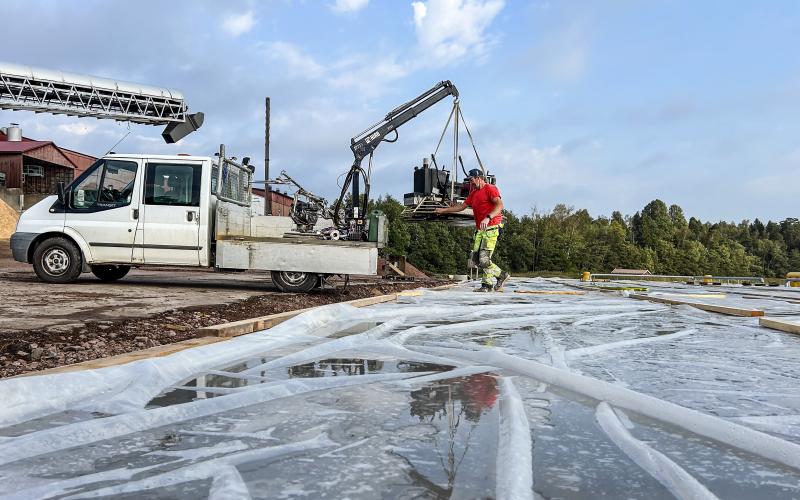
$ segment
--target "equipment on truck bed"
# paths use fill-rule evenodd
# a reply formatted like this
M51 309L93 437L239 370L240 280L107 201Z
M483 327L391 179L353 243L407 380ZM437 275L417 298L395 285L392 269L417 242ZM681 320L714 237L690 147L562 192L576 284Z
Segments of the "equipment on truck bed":
M297 232L301 235L316 235L323 239L339 240L341 233L334 227L330 227L317 231L315 227L320 219L334 220L333 212L326 199L305 189L283 169L277 178L263 181L256 181L256 183L264 183L268 185L285 185L294 186L296 190L293 196L293 201L289 215L292 220L296 225Z

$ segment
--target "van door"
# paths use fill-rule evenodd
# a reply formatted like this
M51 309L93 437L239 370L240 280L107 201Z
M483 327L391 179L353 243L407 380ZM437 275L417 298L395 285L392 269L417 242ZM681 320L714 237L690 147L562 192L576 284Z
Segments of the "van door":
M146 264L162 264L199 266L202 247L199 240L202 162L154 159L146 161L145 174L142 232L143 259Z
M132 250L138 221L140 204L140 189L137 183L138 161L132 160L101 159L88 169L71 184L69 191L69 200L65 216L65 227L71 228L82 236L90 248L92 263L108 263L131 264Z

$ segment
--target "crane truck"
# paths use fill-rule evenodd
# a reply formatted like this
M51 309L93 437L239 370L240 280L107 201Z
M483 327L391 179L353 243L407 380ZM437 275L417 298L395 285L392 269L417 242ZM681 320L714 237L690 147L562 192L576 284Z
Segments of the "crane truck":
M107 154L66 186L60 183L57 195L46 198L23 213L10 243L15 260L32 264L37 277L48 283L71 283L86 271L107 282L123 278L132 267L151 266L206 267L221 271L257 270L270 272L274 284L284 292L306 292L321 285L328 275L376 275L378 251L388 240L387 220L380 214L366 214L371 173L361 168L362 159L372 155L381 142L395 142L386 136L447 96L458 97L458 90L447 80L388 113L384 119L350 140L354 158L338 201L330 208L323 198L302 190L311 202L299 202L296 196L290 217L255 215L250 205L254 168L246 157L240 162L226 156L224 144L216 156ZM347 186L353 186L350 207L344 208ZM360 196L359 176L365 178L365 195ZM324 219L331 219L331 225L325 228ZM296 183L284 173L284 181Z

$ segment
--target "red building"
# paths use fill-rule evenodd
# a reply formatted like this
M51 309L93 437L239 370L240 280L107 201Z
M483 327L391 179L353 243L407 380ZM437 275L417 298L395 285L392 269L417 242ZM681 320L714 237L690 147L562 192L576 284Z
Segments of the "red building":
M293 201L293 197L277 191L270 191L269 193L271 200L271 208L272 206L271 214L266 215L284 216L288 216L290 212ZM266 191L261 188L252 188L252 194L266 200Z
M51 141L37 141L22 136L20 129L12 124L11 127L0 129L0 187L19 188L26 195L41 195L54 194L60 181L67 183L97 160L94 157L59 147Z

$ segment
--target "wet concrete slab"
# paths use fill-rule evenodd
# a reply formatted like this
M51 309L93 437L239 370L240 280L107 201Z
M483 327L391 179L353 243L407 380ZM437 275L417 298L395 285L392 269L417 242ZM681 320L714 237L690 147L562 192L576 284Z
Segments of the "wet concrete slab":
M232 497L245 491L251 498L501 498L664 498L709 492L721 498L793 498L800 495L800 466L766 457L773 445L800 447L799 338L759 328L755 319L725 317L694 309L634 301L618 295L552 296L508 293L483 296L458 289L402 299L363 310L334 305L296 318L267 331L163 359L98 374L75 374L56 380L27 380L14 387L0 383L0 396L25 389L56 400L53 405L20 393L0 418L0 495L55 497L74 495L163 498ZM701 415L733 430L727 439L711 439L698 424ZM559 285L541 280L514 280L509 289L553 290ZM677 404L683 411L657 413L650 408ZM740 438L754 432L763 437L765 447ZM634 404L624 402L603 384L621 390ZM670 481L674 471L692 481ZM657 468L641 456L658 457Z

